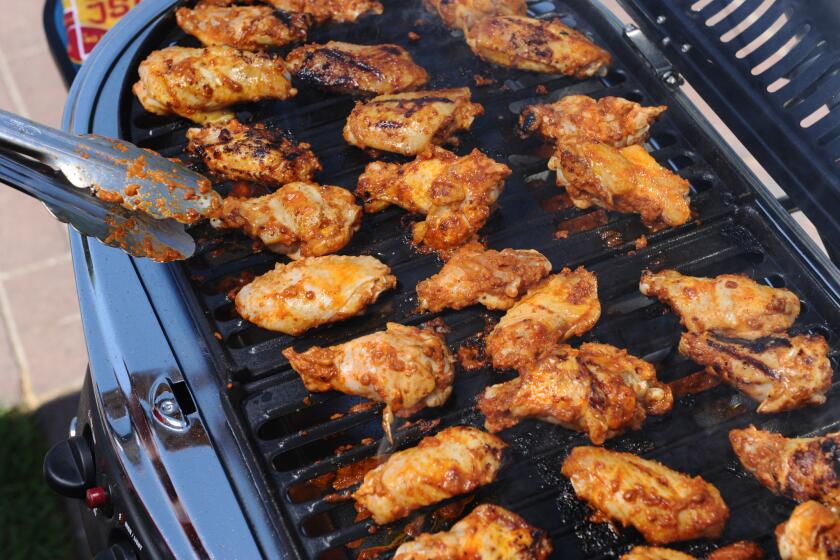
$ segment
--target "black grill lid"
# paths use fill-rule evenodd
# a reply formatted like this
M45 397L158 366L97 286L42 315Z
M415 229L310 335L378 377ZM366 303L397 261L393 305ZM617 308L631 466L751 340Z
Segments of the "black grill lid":
M621 0L623 7L632 15L646 35L657 42L666 56L718 114L799 207L816 225L834 262L840 262L840 94L840 3L833 0Z

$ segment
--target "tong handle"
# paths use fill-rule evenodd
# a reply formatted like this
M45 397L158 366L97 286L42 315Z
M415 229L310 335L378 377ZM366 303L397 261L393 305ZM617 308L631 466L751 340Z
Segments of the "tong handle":
M69 156L75 159L83 157L78 151L80 139L57 129L36 123L30 120L0 109L0 144L34 157L53 167L61 156Z

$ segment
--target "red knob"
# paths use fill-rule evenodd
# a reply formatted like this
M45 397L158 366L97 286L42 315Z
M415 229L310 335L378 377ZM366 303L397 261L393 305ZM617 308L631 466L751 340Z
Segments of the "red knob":
M106 489L102 487L93 487L87 489L86 492L85 501L88 508L93 509L106 505L108 498Z

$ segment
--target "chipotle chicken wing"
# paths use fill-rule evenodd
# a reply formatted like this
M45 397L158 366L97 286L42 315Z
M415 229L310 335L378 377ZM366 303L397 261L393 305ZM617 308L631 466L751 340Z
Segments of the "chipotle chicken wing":
M564 97L552 104L540 104L527 106L520 114L518 129L520 135L525 138L537 132L546 139L556 140L566 137L584 137L608 144L616 148L621 148L644 142L648 137L651 125L667 108L666 106L644 107L637 103L618 97L609 96L597 100L584 95L572 95Z
M244 51L225 46L215 46L203 48L188 48L175 46L152 52L139 66L139 80L133 87L133 91L147 111L159 115L175 114L202 123L229 120L235 115L227 108L234 104L269 99L286 99L294 96L298 92L292 86L286 66L282 58L274 55Z
M697 560L693 556L677 551L660 547L636 546L625 554L620 557L620 560Z
M213 226L222 229L242 229L246 235L262 241L270 251L287 255L293 259L321 256L338 251L346 245L360 226L362 210L357 204L352 193L340 187L319 185L311 183L297 182L288 184L271 194L256 198L246 199L227 197L224 201L221 215L212 221Z
M614 148L608 144L581 137L564 137L550 161L548 167L557 172L557 185L565 188L575 206L584 209L595 206L624 213L637 213L648 228L655 230L682 225L690 219L689 195L690 187L688 181L659 165L642 146L635 145L620 149Z
M338 391L386 403L382 426L389 437L394 416L407 417L426 407L437 407L445 403L451 393L454 374L453 364L454 360L442 336L432 331L388 322L385 331L378 332L338 345L326 348L314 347L300 354L289 347L282 352L303 381L307 389L312 392Z
M836 512L840 511L840 474L835 470L840 459L840 432L821 437L787 438L779 434L761 430L751 426L745 429L730 430L729 438L733 448L744 468L754 475L761 483L775 493L798 501L817 500Z
M423 438L417 446L392 454L385 463L367 473L361 486L353 495L358 507L370 512L376 524L385 524L404 517L419 508L470 492L481 486L493 482L501 465L502 454L506 444L497 437L470 426L455 426L443 430L435 435Z
M758 413L771 413L794 410L806 406L815 406L823 404L831 384L832 370L828 355L828 344L822 336L808 335L771 337L754 340L732 339L709 333L683 333L678 350L696 363L707 366L706 370L761 404L757 408Z
M796 507L788 520L776 528L777 547L782 560L837 560L840 556L840 517L833 513L827 508L815 501L808 501Z
M468 29L481 19L491 16L512 15L527 16L527 5L525 0L425 0L426 7L432 11L436 11L447 26L456 29Z
M313 17L319 25L327 22L344 23L354 22L364 15L381 15L384 10L383 5L377 0L263 0L277 9L285 12L305 14Z
M756 544L748 541L740 541L718 549L707 555L706 560L762 560L765 556L762 548ZM674 550L664 548L643 546L636 546L628 553L622 556L620 560L694 560L694 557Z
M376 301L380 294L396 285L396 280L387 266L371 256L331 256L306 258L286 264L278 263L274 269L258 277L239 291L235 299L236 311L245 319L265 329L296 336L320 325L340 321L361 313L366 306Z
M519 516L497 505L484 504L477 507L468 515L459 521L448 531L431 534L420 534L415 540L402 544L397 550L393 560L545 560L552 551L551 542L545 532L530 525Z
M184 7L177 9L176 14L177 23L185 32L196 37L206 46L225 45L245 50L260 50L272 47L278 47L306 39L311 19L303 14L277 12L269 6L217 6L201 3L192 9Z
M689 332L696 333L710 331L723 336L751 339L783 333L795 322L800 310L799 298L789 290L759 284L744 275L723 274L714 278L705 278L683 275L674 270L664 270L659 272L644 271L640 281L640 290L644 295L657 298L671 307L681 318L681 322Z
M597 291L597 278L581 267L575 270L565 269L559 273L551 276L532 289L505 314L487 338L486 350L495 368L523 370L558 343L582 334L592 328L599 319L601 309Z
M715 487L698 476L693 477L674 471L655 461L643 459L633 454L612 451L597 447L575 447L563 464L562 473L571 480L575 493L605 518L619 522L623 526L633 526L652 544L663 544L700 538L719 538L729 516L729 510Z
M410 156L419 154L433 145L453 144L457 142L456 132L470 129L475 118L483 113L483 107L479 104L470 102L471 92L468 87L451 89L423 91L380 96L366 102L357 103L347 120L344 130L344 138L350 144L363 149L371 148Z
M481 58L497 65L529 71L561 74L583 78L604 74L612 59L609 53L595 45L581 33L563 24L559 19L543 20L520 16L498 16L483 18L465 32L466 41L472 50Z
M490 309L510 309L518 298L550 273L552 264L539 251L505 249L501 251L487 250L475 241L459 248L437 274L417 284L417 291L420 311L439 312L446 308L459 309L479 303Z
M287 63L291 72L298 79L312 86L331 91L357 95L382 95L417 89L428 82L428 74L424 69L416 64L409 53L401 47L393 44L361 45L335 41L331 41L323 45L310 44L299 47L290 52L287 57Z
M673 399L670 388L656 379L656 372L652 365L610 345L587 343L576 349L566 345L559 345L513 380L486 388L478 400L478 407L486 417L485 428L492 433L512 426L529 417L535 418L588 434L592 442L598 445L628 429L638 429L649 414L660 415L667 413L672 407Z
M423 214L427 217L413 226L413 242L437 250L453 249L471 240L488 219L493 205L503 190L505 179L512 173L508 167L495 161L476 149L467 156L460 157L442 148L435 148L420 155L413 161L403 165L378 161L369 164L359 179L357 193L364 199L366 212L378 212L394 204L413 213Z
M214 124L188 130L187 135L189 152L199 156L212 172L226 179L252 181L275 187L298 181L309 181L323 168L307 143L295 143L283 131L267 128L263 124L245 125L235 119L223 124Z

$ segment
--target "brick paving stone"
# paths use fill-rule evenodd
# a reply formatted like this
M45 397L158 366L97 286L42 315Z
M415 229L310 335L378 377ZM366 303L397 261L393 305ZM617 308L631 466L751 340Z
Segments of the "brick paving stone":
M40 48L32 49L18 56L5 50L9 68L24 102L30 118L34 121L59 128L67 93L59 72L55 66L46 44L42 44Z
M4 323L0 320L0 407L9 407L19 402L20 395L18 369L13 355L11 343L9 341Z
M0 22L0 47L8 56L12 56L16 53L29 50L34 47L46 45L46 38L44 34L42 23L42 16L44 1L32 0L3 0L4 9Z
M14 270L40 262L45 259L67 254L69 250L67 227L56 220L47 210L42 203L5 186L0 186L0 273L8 273Z

